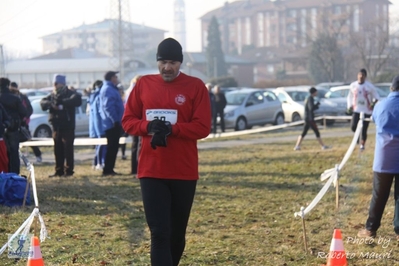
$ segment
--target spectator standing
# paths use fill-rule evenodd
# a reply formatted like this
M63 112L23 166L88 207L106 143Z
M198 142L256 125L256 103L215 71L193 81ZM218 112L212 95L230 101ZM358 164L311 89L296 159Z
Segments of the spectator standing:
M134 136L133 134L132 138L131 155L131 174L133 175L137 175L138 161L138 155L140 147L140 143L141 141L139 136ZM141 75L136 75L131 81L129 89L126 91L125 96L125 100L124 104L126 109L126 104L128 100L129 96L133 90L135 85L141 77Z
M15 82L11 82L10 87L10 91L21 99L23 106L27 109L28 115L24 118L22 122L22 126L26 126L29 131L29 127L30 117L33 113L33 109L29 99L27 96L19 91L18 84ZM31 148L36 158L36 162L40 163L41 161L42 163L42 158L41 156L42 154L39 147L35 146L31 146Z
M112 71L108 71L104 77L105 80L102 87L100 91L100 114L103 127L107 141L107 150L105 160L105 164L103 170L103 176L107 176L118 175L114 170L117 154L119 146L119 140L122 132L121 121L124 110L124 106L117 85L119 83L117 75L118 72Z
M0 102L8 114L10 118L10 125L4 135L4 139L6 144L9 163L9 172L20 174L19 142L19 132L21 124L24 118L28 116L28 111L23 105L21 99L15 95L11 93L9 86L10 86L10 80L7 78L0 78Z
M214 133L216 132L217 122L217 117L215 101L215 96L212 90L213 87L211 83L207 83L206 86L210 100L211 112L211 129L212 133Z
M349 91L347 98L347 105L349 112L352 112L352 116L351 127L352 131L355 132L360 118L360 113L363 112L366 119L370 118L372 113L373 108L375 104L380 98L378 93L375 87L371 83L366 80L367 76L367 72L365 69L361 69L358 74L357 81L351 83ZM370 121L363 121L363 126L361 135L360 150L364 150L367 137L367 132Z
M313 130L319 143L320 144L322 149L328 149L329 147L325 145L324 144L320 136L320 132L319 131L316 123L314 119L315 118L314 113L314 111L318 109L320 104L319 102L315 103L315 101L314 97L316 97L318 93L317 89L313 87L309 89L309 91L310 95L306 98L305 103L305 111L304 118L305 122L304 127L302 133L298 138L297 142L294 148L294 150L300 150L300 146L310 127Z
M8 163L9 165L9 161L7 153L7 148L3 138L4 136L5 131L10 125L10 119L7 113L2 104L0 104L0 173L3 172L7 173L9 168Z
M226 107L227 103L224 93L220 90L220 86L218 85L217 84L214 88L215 104L216 115L214 117L216 120L218 115L220 117L220 121L221 131L224 132L225 132L224 112L224 108ZM215 126L214 129L214 135L217 131L217 121L214 121Z
M120 82L117 86L121 97L122 99L123 104L125 105L125 91L123 86ZM124 144L119 144L119 146L121 149L121 158L122 160L126 160L127 159L126 152L126 143L122 143ZM128 135L127 133L123 131L123 127L122 129L121 133L121 137L128 137Z
M65 176L72 176L74 173L74 150L75 128L75 108L81 106L82 102L81 95L74 91L69 89L66 85L66 76L57 74L55 74L53 79L54 89L49 95L42 99L40 103L43 111L49 110L49 121L52 126L53 131L52 135L54 142L54 152L56 164L55 167L55 173L48 177Z
M126 110L122 121L125 131L132 135L142 136L142 141L139 158L138 177L140 181L143 202L146 218L151 234L151 266L167 266L178 265L185 246L185 234L198 178L198 159L197 140L209 135L211 128L211 111L209 95L203 82L199 79L180 72L180 68L183 61L182 47L177 41L169 37L159 44L156 56L159 74L143 76L137 83L126 104Z
M102 80L98 80L93 83L91 91L89 98L89 131L90 137L95 138L101 138L105 137L105 133L102 124L100 113L100 100L99 98L100 90L103 84ZM95 150L95 156L93 160L93 168L97 170L103 170L105 162L106 149L107 145L96 145Z
M375 237L376 233L380 226L382 217L387 201L389 197L393 180L395 180L394 190L395 206L393 224L394 230L396 234L396 240L399 240L399 165L398 163L399 153L399 74L392 80L391 91L387 98L378 103L371 114L376 126L376 141L374 154L373 171L373 182L372 197L369 209L369 214L364 228L358 232L358 237Z

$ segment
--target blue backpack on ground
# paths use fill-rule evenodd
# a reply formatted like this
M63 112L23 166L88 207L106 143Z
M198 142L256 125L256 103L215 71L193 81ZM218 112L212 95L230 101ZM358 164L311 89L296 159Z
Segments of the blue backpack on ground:
M22 206L27 185L27 178L22 177L15 173L0 173L0 204L11 207L18 206ZM30 187L28 187L28 191L25 204L30 206Z

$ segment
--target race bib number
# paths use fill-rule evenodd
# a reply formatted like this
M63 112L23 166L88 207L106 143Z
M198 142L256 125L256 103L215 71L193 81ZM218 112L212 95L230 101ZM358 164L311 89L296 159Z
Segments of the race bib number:
M175 125L177 121L178 111L174 109L147 109L146 112L146 119L147 121L151 121L157 119L164 121L168 121L173 125L174 123Z

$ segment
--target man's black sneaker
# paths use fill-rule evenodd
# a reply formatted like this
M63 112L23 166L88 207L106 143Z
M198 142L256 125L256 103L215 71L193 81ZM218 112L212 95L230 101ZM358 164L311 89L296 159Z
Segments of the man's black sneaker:
M111 172L103 172L102 176L111 176L122 175L113 171Z
M73 176L74 172L67 172L67 174L66 172L64 176L66 177L71 176Z

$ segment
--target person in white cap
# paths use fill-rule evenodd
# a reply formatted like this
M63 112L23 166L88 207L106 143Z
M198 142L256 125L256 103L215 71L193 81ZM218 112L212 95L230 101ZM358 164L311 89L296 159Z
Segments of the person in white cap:
M55 167L55 173L48 176L50 177L71 176L74 174L74 150L75 128L75 108L80 106L82 103L81 95L75 91L69 90L66 84L66 77L63 75L55 74L53 80L54 89L53 92L41 100L40 104L43 111L49 110L49 121L52 126L52 135L54 142L54 152L56 164Z

